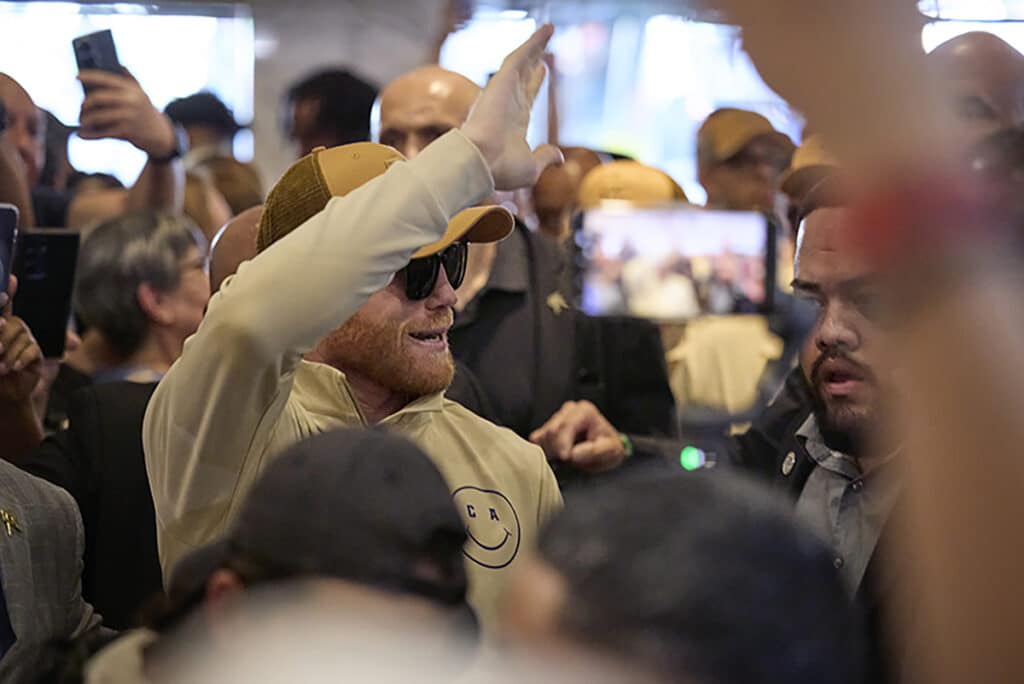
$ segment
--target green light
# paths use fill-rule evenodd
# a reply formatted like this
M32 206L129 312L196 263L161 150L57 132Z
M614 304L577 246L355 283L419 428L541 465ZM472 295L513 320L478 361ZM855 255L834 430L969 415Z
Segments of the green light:
M692 471L701 468L705 462L705 455L703 451L693 446L686 446L680 453L680 463L681 467L688 471Z

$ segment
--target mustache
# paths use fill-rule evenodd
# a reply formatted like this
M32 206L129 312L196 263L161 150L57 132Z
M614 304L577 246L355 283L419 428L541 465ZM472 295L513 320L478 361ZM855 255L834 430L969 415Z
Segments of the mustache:
M828 361L832 360L841 361L853 369L866 380L873 383L875 379L874 373L867 367L856 361L844 352L837 349L831 349L820 354L813 364L811 370L811 379L814 385L820 385L822 382L822 366Z
M447 329L452 327L454 320L454 309L448 308L444 313L440 313L425 320L420 321L410 322L403 326L403 332L419 332L433 330L441 328Z

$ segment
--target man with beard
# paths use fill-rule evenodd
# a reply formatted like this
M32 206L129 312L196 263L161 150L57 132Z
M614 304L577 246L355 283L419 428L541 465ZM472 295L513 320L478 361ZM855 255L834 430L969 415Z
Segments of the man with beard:
M674 406L663 363L661 338L656 327L644 320L621 318L592 319L575 310L570 265L561 248L517 220L515 231L504 242L470 245L466 277L458 293L457 315L450 336L454 356L476 376L497 421L525 438L570 399L589 398L626 430L643 434L670 435L674 428ZM379 142L393 147L412 160L432 141L465 121L481 89L462 75L429 64L401 76L384 87L379 102L379 121L374 122ZM558 468L563 486L587 477L574 470Z
M899 480L892 460L898 449L882 443L878 415L890 380L877 374L880 339L879 313L867 263L849 249L856 231L840 180L834 175L811 190L805 200L796 256L794 293L817 308L817 320L800 353L800 367L790 374L782 391L745 433L724 443L636 439L632 445L588 402L569 404L535 435L535 441L545 448L549 458L594 459L613 465L626 458L627 449L634 448L638 457L657 457L692 468L688 456L701 453L718 462L746 470L791 496L798 515L831 545L835 567L877 628L881 619L879 610L894 587L879 573L878 549L898 495Z
M530 107L544 75L541 57L552 28L546 25L505 61L462 128L445 134L409 162L393 149L368 142L315 151L290 167L268 196L257 233L259 255L222 283L199 330L159 385L147 409L142 436L156 513L159 551L165 579L178 557L222 534L236 516L243 497L264 467L287 447L305 437L337 427L381 424L411 439L433 459L447 481L467 531L466 564L472 587L469 600L487 629L504 582L520 551L531 545L541 524L561 505L558 487L541 450L443 397L454 371L447 340L458 286L464 277L467 243L499 240L512 230L512 216L501 207L466 208L495 192L530 184L560 154L549 146L532 153L525 139Z

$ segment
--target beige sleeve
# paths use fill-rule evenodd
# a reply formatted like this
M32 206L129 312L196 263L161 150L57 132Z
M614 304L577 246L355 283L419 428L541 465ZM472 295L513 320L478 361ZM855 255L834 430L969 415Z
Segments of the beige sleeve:
M376 291L384 287L416 249L441 237L450 216L494 192L489 169L474 145L456 130L440 138L413 161L393 165L386 173L344 197L331 199L326 208L238 271L213 298L201 327L186 343L182 355L160 383L148 406L143 426L144 453L155 506L161 560L166 573L175 556L189 547L204 543L223 531L234 507L261 468L261 459L290 393L292 372L299 361L322 337L352 315Z

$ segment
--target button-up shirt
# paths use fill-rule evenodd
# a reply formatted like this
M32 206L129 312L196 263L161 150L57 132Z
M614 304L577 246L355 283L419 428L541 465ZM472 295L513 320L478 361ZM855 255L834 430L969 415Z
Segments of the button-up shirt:
M852 593L856 593L860 586L883 529L891 513L900 489L900 482L892 456L880 467L865 475L853 457L828 448L820 432L815 417L811 414L796 434L803 442L808 453L818 466L810 474L797 503L797 515L831 545L834 552L834 565L839 570Z

